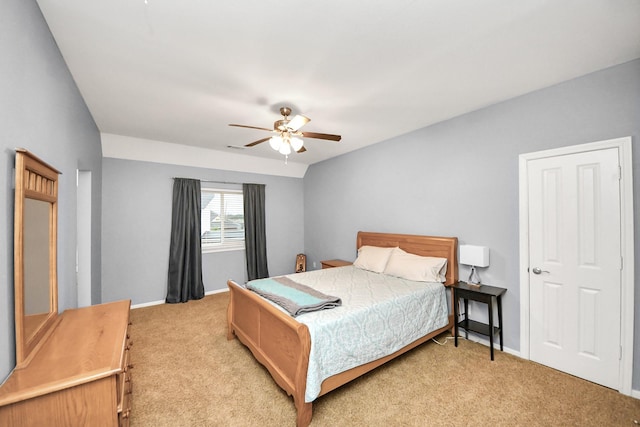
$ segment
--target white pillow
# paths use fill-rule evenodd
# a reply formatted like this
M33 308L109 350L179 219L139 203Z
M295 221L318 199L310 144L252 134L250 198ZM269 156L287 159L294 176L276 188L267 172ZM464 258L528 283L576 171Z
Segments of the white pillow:
M382 273L385 269L388 260L391 254L394 250L400 248L386 247L363 246L358 249L358 255L353 265L358 268L375 272Z
M399 248L391 254L384 271L385 274L402 278L413 281L434 282L439 282L444 283L446 280L445 274L446 274L447 258L427 257L419 256L414 254L408 253Z

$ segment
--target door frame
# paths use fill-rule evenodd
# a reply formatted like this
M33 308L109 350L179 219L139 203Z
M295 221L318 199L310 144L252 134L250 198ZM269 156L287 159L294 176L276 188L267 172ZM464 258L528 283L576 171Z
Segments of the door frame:
M77 169L77 195L76 206L77 210L76 223L76 285L77 307L84 307L92 305L92 241L91 237L92 229L92 171Z
M623 137L614 139L558 148L519 155L519 244L520 260L519 265L520 287L520 354L522 358L530 360L530 325L529 270L528 166L529 161L545 158L613 148L618 148L621 171L620 176L621 252L622 256L621 285L620 366L618 382L618 392L627 395L632 395L633 364L634 306L634 240L632 137Z

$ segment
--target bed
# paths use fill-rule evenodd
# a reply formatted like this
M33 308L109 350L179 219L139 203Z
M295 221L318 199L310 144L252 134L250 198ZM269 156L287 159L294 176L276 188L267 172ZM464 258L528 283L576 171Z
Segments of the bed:
M421 330L419 338L411 337L411 341L391 353L324 378L310 398L307 392L308 373L313 373L309 368L315 364L314 359L310 360L312 345L310 326L302 320L306 315L294 318L271 302L229 279L230 299L228 309L228 340L236 337L250 349L256 359L267 368L276 383L293 398L297 413L296 424L299 427L309 426L312 416L312 400L333 390L366 373L425 342L447 330L453 330L453 310L447 309L444 322L440 322L434 330ZM426 257L446 258L447 262L446 272L439 287L441 293L458 281L457 254L457 238L364 232L358 232L356 246L358 250L364 247L393 248L398 247L408 253ZM334 269L338 275L340 268L346 274L352 274L354 267L341 267ZM309 280L323 274L317 271L303 274L310 274ZM297 274L288 277L299 278L306 278Z

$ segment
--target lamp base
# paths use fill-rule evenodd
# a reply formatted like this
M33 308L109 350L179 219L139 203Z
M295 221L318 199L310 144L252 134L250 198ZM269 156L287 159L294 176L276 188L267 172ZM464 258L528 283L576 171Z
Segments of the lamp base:
M467 281L468 285L480 287L480 279L477 273L476 268L475 266L471 266L469 277Z

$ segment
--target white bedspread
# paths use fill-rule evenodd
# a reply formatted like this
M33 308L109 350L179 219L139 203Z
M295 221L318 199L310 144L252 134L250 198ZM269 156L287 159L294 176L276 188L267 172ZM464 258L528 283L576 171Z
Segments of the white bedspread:
M350 266L287 275L291 279L327 294L342 298L341 307L300 315L295 319L308 326L312 341L308 370L305 401L310 403L319 396L322 381L331 376L388 355L431 332L447 325L448 313L445 287L440 283L430 283L410 281L367 271Z

